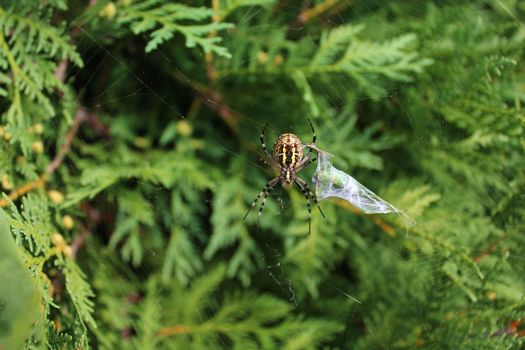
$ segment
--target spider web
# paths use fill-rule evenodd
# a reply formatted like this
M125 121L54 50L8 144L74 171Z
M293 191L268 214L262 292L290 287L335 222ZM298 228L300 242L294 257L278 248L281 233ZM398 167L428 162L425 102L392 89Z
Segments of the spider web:
M232 145L225 144L200 124L211 122L188 117L177 105L172 103L164 97L165 92L155 90L155 77L142 74L135 67L131 67L108 48L86 28L82 28L83 56L90 69L93 64L90 60L99 60L92 74L85 78L78 93L79 97L90 89L91 80L98 77L98 70L106 61L111 60L121 68L121 76L109 79L106 90L88 93L93 112L100 112L118 108L126 100L158 100L169 110L173 119L184 119L202 134L207 142L226 153L233 159L241 159L257 172L271 176L265 166L252 157L247 156ZM290 200L288 192L277 186L268 199L264 215L258 225L250 225L250 232L257 240L263 252L261 258L263 267L254 275L261 274L278 289L269 288L270 292L280 295L294 305L299 312L309 313L307 296L310 292L307 286L302 285L302 280L293 278L293 271L299 267L291 267L286 257L286 250L290 243L298 243L296 238L285 238L288 245L280 246L264 232L276 226L265 222L278 219L279 223L286 222L294 206L294 199ZM326 289L321 289L315 297L323 299L329 304L334 293L347 299L341 308L347 315L346 329L340 340L342 349L351 341L352 328L358 325L375 340L380 348L392 346L381 333L379 315L368 312L368 306L353 292L357 279L351 270L355 261L350 257L337 262L341 270L350 270L346 280L339 276L333 279L329 276L318 276ZM375 181L368 185L365 177L362 185L346 173L333 167L329 159L320 154L318 169L314 183L320 200L338 195L368 213L396 213L400 210L380 198L366 187L374 185ZM267 143L283 132L292 132L302 135L305 140L309 139L307 125L285 125L286 121L268 120L263 115L250 116L249 110L242 113L237 111L237 106L226 104L221 100L200 95L207 103L226 110L240 120L251 131L250 135L238 134L239 141L252 145L265 122L270 122L270 135L266 135ZM381 231L370 236L359 235L359 226L370 228L375 223L379 228L386 223L376 216L366 217L346 212L346 215L356 215L355 219L349 220L354 226L345 237L353 245L374 245L374 251L385 259L406 258L406 244L394 244L394 238L384 240ZM438 302L446 302L446 297L452 288L443 290L433 290L433 285L421 287L416 284L450 277L442 270L446 258L429 247L426 252L416 253L417 258L407 263L407 268L416 272L415 276L433 276L426 281L414 280L413 288L423 288ZM398 102L403 115L413 124L417 124L416 117L409 107L395 97L405 89L402 84L389 90L382 99L392 99ZM98 103L116 88L120 79L132 75L139 87L133 87L127 92L103 103ZM433 331L427 325L427 315L433 312L415 296L412 300L420 307L418 316L422 331L431 339ZM354 80L338 76L336 89L340 95L340 100L346 100L345 93L353 90ZM334 181L324 182L318 176L328 169L333 177L347 179L342 189L333 190ZM249 7L242 19L245 23L262 16L264 11L259 7ZM161 47L159 51L169 66L181 74L185 70L171 60L167 48ZM408 230L404 241L431 244L435 243ZM323 25L327 27L348 23L347 19L336 13ZM258 111L267 108L274 112L268 100L262 98L259 103L253 101L251 110ZM249 198L256 196L264 181L264 177L258 177L253 192L246 195L246 207L250 204ZM285 2L278 11L294 15L301 9ZM151 186L151 198L162 194L167 189L141 181L143 186ZM319 139L330 153L330 135L318 133ZM334 96L321 82L314 79L315 88L329 96ZM208 234L199 228L185 225L189 233L196 236ZM381 1L370 1L362 7L376 8L382 5ZM421 135L414 129L414 137L420 138L422 144L433 142ZM362 8L354 9L350 3L346 4L358 19ZM209 205L220 204L211 193L208 199ZM301 240L313 240L320 233L315 233L310 237L298 235ZM385 294L398 287L394 282L392 286L384 286ZM448 202L448 206L461 210L459 203ZM333 205L334 201L328 200L320 203L325 207ZM69 79L74 78L83 71L68 73ZM271 118L284 118L286 110ZM261 57L253 56L246 59L255 62ZM514 229L509 225L502 224L502 229ZM156 251L148 251L153 256L162 255ZM524 257L514 256L514 261L522 261ZM439 125L444 135L447 125ZM235 175L233 171L225 169L231 176ZM291 230L283 230L282 237ZM261 26L261 31L272 26ZM319 220L319 216L315 214L313 220ZM362 101L362 97L356 98L356 102ZM450 225L459 225L455 221ZM469 186L467 179L464 186ZM118 151L115 146L115 157Z

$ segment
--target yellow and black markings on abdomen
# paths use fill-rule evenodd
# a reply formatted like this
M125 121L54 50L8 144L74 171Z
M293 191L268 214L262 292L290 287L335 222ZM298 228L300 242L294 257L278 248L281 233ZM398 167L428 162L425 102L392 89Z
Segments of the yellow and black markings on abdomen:
M281 167L286 168L293 167L303 158L303 153L302 144L300 140L296 135L289 133L285 133L280 136L275 143L273 150L273 155L274 159L278 162Z

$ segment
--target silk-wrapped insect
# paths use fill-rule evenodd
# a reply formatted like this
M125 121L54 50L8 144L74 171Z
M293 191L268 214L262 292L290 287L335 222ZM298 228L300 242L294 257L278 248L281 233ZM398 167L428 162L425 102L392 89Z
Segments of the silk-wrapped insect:
M408 219L411 224L414 221L400 210L384 200L360 183L350 175L334 167L331 160L332 155L320 149L314 145L306 145L318 152L317 167L313 176L312 181L315 185L315 193L319 201L331 197L337 197L347 201L367 214L378 213L395 213L403 216Z

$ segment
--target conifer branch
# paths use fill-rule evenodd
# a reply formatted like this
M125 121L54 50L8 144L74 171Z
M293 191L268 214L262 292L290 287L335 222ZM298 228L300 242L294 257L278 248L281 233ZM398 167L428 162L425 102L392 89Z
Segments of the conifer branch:
M524 347L525 337L520 258L525 256L520 231L525 213L522 203L525 187L523 145L525 133L520 82L525 81L521 62L525 45L522 25L483 2L382 2L380 6L357 6L355 1L212 0L200 3L159 0L90 1L86 8L64 0L6 2L0 8L0 186L7 195L0 202L7 224L0 227L6 252L22 257L20 271L11 269L5 254L0 254L0 281L18 296L19 311L0 287L0 333L19 337L18 346L6 345L0 334L0 348L75 348L200 349L307 349L359 347L505 349ZM261 154L259 128L267 122L273 125L261 141L269 147L280 133L293 132L303 141L312 138L306 119L312 119L322 147L334 155L338 166L391 199L419 222L413 226L394 214L368 216L340 199L321 203L327 218L311 215L311 235L306 201L297 190L276 190L269 196L261 219L241 221L247 205L260 190L267 174L248 160L245 154ZM78 107L79 100L96 101L106 126L92 111ZM39 312L39 319L19 328L28 307ZM68 67L82 67L84 58L89 64L69 80ZM35 285L35 305L22 292ZM216 117L228 127L226 132L212 124ZM354 292L367 308L355 309ZM297 175L309 180L313 166ZM506 12L519 13L518 5L509 5ZM99 67L95 61L112 56ZM146 85L149 93L137 93ZM22 270L30 272L22 282Z
M62 163L66 155L69 151L72 143L77 133L79 126L91 116L87 111L82 108L78 108L76 112L74 117L73 122L65 137L64 142L56 156L46 168L46 172L48 175L53 173Z
M44 175L35 180L28 183L11 192L8 196L9 200L3 199L5 198L0 199L0 208L6 207L9 203L34 190L44 187L46 176Z
M324 0L324 1L309 9L301 11L301 12L298 16L297 20L300 25L306 24L306 23L324 13L337 4L340 0ZM348 2L350 1L345 1Z
M217 77L217 73L213 61L213 56L212 52L205 53L206 69L207 75L211 86ZM221 21L220 12L220 0L212 0L212 9L214 13L212 16L212 22L217 24ZM208 40L213 40L213 38L217 36L217 31L211 31L208 35Z
M90 117L89 113L82 108L78 108L72 124L65 137L65 141L57 154L45 169L45 173L36 180L26 184L13 191L8 195L9 201L5 199L0 199L0 208L8 205L10 201L13 201L26 194L36 189L43 188L48 177L55 172L62 163L66 155L69 151L72 143L76 135L80 125Z

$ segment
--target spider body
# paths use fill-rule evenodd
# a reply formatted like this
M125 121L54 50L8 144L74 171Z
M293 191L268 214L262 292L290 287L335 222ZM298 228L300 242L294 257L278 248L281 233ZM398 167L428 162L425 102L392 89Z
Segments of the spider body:
M302 143L296 135L289 133L284 133L276 141L273 148L273 158L280 168L280 173L279 178L282 185L287 188L291 188L294 182L297 180L296 169L297 164L301 163L304 155Z
M303 145L299 137L291 133L285 133L279 136L274 145L272 156L268 151L264 139L264 134L267 124L260 135L260 140L265 156L265 161L279 174L274 178L269 180L265 186L252 203L244 218L246 218L251 209L255 206L258 200L262 197L262 202L259 211L259 218L263 211L266 200L272 190L280 182L284 188L291 188L295 183L304 195L307 201L308 214L309 220L309 234L311 227L311 214L310 199L313 199L324 218L324 215L319 206L316 197L310 190L306 181L297 176L297 173L316 159L310 159L312 148L305 156L303 150ZM315 132L312 123L308 119L313 133L312 145L314 145L316 140Z

